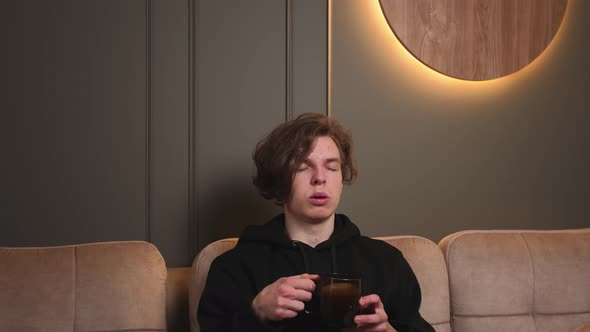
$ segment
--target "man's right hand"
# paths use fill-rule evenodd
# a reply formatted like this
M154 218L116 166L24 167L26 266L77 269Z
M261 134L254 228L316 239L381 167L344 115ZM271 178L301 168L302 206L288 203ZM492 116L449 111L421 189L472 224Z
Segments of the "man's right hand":
M252 302L252 308L257 317L263 321L268 320L276 321L297 316L298 312L304 310L304 302L312 300L312 294L315 289L315 285L314 280L318 279L319 275L304 274L294 276L281 278L269 285L259 292Z

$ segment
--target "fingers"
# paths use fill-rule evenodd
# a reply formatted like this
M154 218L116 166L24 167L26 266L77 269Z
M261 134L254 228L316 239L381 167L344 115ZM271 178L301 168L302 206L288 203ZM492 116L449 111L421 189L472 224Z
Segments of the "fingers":
M276 304L270 309L271 311L268 316L270 318L273 320L279 320L288 318L292 318L298 315L298 312L304 310L304 303L301 301L280 297L276 300Z
M314 292L316 285L313 280L316 279L317 275L312 275L304 274L280 279L282 282L287 284L288 286L298 290L303 290L309 292Z
M362 314L355 316L354 320L357 325L358 323L359 331L386 331L386 328L388 328L388 317L384 309L383 304L378 295L374 294L362 297L359 301L360 307L365 309L369 308L373 308L373 313L367 314Z
M310 280L313 282L314 280L318 280L320 277L319 275L315 274L309 274L305 273L305 274L296 275L284 278L286 279L301 280Z
M284 282L277 286L277 295L279 299L286 299L303 301L307 301L311 300L312 296L312 292L303 289L299 289L287 282Z
M371 325L380 324L387 320L382 316L377 313L373 314L367 315L357 315L354 320L356 324L363 325Z
M302 281L306 283L310 281L315 285L314 280L318 280L320 277L319 275L315 274L306 274L297 275L286 278L288 279Z
M294 276L281 278L266 287L256 296L252 302L252 307L256 315L263 320L280 320L295 317L299 312L305 310L304 302L312 300L312 293L315 289L315 284L313 280L318 278L318 275L303 274Z
M296 317L298 313L295 311L289 309L281 308L276 308L274 313L274 317L276 317L279 319L284 319Z
M304 310L304 303L301 301L283 298L279 298L277 301L278 308L294 311L294 312L298 312Z
M359 303L362 307L368 307L372 305L376 308L379 306L383 309L383 304L381 301L379 296L375 294L371 294L360 298Z
M392 329L389 323L385 322L377 325L362 325L353 330L355 332L383 332L392 331Z
M302 301L310 301L312 298L312 293L315 289L315 284L311 279L314 275L302 274L304 275L300 275L284 278L282 278L277 281L277 294L279 298L283 298L288 299Z
M316 280L320 278L320 276L316 274L310 274L304 273L306 274L299 275L300 277L309 279L314 280Z

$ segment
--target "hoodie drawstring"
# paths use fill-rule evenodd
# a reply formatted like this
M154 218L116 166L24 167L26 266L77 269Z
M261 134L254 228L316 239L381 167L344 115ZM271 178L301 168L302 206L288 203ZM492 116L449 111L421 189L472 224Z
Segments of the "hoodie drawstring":
M332 268L332 273L337 273L338 271L337 272L336 254L336 247L333 243L331 246L331 250Z

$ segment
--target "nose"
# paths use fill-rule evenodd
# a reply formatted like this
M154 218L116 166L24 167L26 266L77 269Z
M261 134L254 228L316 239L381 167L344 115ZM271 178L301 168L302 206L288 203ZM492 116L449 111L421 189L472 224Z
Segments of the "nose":
M313 173L312 182L313 185L321 185L326 183L326 177L324 171L320 169L318 169Z

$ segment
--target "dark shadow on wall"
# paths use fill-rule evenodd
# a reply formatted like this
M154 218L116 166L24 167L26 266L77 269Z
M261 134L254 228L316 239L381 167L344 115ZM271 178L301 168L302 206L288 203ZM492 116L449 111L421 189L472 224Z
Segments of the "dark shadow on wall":
M216 184L214 189L199 193L198 214L198 251L210 243L223 238L238 237L247 225L254 224L263 224L282 211L281 207L261 197L251 182L251 175L229 174L220 178L225 179L220 183Z

